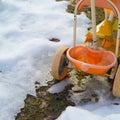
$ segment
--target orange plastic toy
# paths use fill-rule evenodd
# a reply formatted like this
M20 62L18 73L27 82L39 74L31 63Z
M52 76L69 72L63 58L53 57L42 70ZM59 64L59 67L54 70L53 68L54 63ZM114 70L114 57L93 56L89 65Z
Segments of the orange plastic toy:
M112 10L117 17L118 15L118 14L115 9L113 5L108 2L108 0L95 0L95 6L100 8L104 8ZM78 10L81 10L83 6L90 6L91 5L90 0L84 0L80 3L82 4L79 4ZM120 10L120 0L112 0L115 5L116 5L119 10ZM81 0L76 0L76 3L80 1Z
M69 48L65 46L60 47L56 52L56 53L53 58L51 69L51 73L54 78L59 80L63 80L66 76L69 71L69 67L68 66L70 61L79 71L81 71L95 75L101 75L99 76L106 75L106 73L108 78L114 80L113 85L113 89L112 91L114 96L120 97L120 57L118 53L120 53L119 51L120 37L120 0L76 0L76 4L74 14L74 22L73 41L73 47ZM86 42L91 43L87 45L89 46L81 45L76 45L76 36L77 16L77 12L79 9L80 11L83 6L91 6L92 20L92 28L87 37L88 37ZM104 17L106 18L102 24L99 24L97 28L96 26L95 11L95 7L112 10L109 12L113 11L113 12L109 14L109 20L108 17ZM112 48L112 46L116 46L115 53L115 54L111 51L105 50L104 48ZM97 40L98 38L103 39L99 47L95 44L100 40ZM111 20L114 20L111 18L117 18L116 21L112 24ZM108 75L107 72L108 71L111 71ZM101 47L105 46L102 49ZM111 23L112 25L112 27L111 28ZM113 15L114 13L115 17Z
M114 66L117 60L116 61L116 57L111 51L107 51L103 49L99 49L99 50L92 49L86 46L80 45L78 46L73 47L69 49L68 48L67 55L68 59L75 65L77 69L85 72L91 74L100 75L104 75L110 68Z

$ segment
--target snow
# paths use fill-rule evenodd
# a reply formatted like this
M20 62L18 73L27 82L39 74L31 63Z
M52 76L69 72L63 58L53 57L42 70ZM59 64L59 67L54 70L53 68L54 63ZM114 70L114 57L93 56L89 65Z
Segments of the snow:
M62 92L69 83L69 81L70 80L66 79L65 80L58 83L49 88L48 91L49 92L53 94L54 93L58 93Z
M72 107L70 106L66 108L65 112L63 112L59 118L55 120L74 120L72 119L81 120L119 120L120 116L120 114L114 114L110 113L112 114L107 116L106 114L106 117L103 117L99 115L95 114L94 113L84 109L80 107L79 108L75 107ZM104 112L104 110L102 107L101 111ZM113 107L110 107L110 111L112 108ZM109 111L108 108L107 110Z
M0 3L0 109L0 120L14 120L16 115L24 105L24 100L27 94L35 95L35 83L36 81L40 82L40 86L47 85L47 82L52 80L52 76L50 74L50 66L53 55L59 46L64 45L69 47L73 45L72 36L73 38L73 14L67 13L65 10L67 6L68 2L55 2L55 0L1 0ZM118 120L120 117L120 109L119 105L117 106L112 103L116 102L120 103L120 99L112 99L107 101L103 104L100 103L96 104L90 104L85 106L79 107L81 106L72 107L68 106L65 111L61 114L58 120L71 120L75 119L84 120L103 120L103 118L106 120ZM77 29L77 45L83 42L90 20L86 17L84 13L80 13L82 14L78 16L79 21L78 22L79 27ZM65 85L59 88L59 90L55 89L56 84L52 89L48 89L54 93L54 91L59 92L64 89L67 84L66 80L64 82L57 85L58 86ZM62 41L55 43L48 40L52 38L58 38Z
M79 108L68 106L70 107L67 107L65 112L63 112L63 114L56 120L74 120L72 119L79 120L102 120L102 117L101 117L97 115L93 114L90 112L86 110Z

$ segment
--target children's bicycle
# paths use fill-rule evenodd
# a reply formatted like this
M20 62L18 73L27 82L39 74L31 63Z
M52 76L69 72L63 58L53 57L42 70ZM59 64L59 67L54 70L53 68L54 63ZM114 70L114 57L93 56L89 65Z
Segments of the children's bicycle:
M77 68L77 70L94 75L102 76L106 76L105 75L109 77L109 79L113 79L113 95L117 97L120 97L120 64L119 66L120 60L120 51L119 47L120 39L120 0L76 0L76 4L74 12L74 28L73 43L73 47L69 48L65 46L61 46L56 52L53 58L51 68L51 73L54 78L59 80L63 80L66 76L69 71L69 66L68 68L69 63L70 63ZM92 27L88 32L84 41L84 44L80 45L76 45L76 32L77 14L78 10L81 10L83 6L91 6L92 26ZM103 8L105 11L105 20L96 26L95 9L95 7Z

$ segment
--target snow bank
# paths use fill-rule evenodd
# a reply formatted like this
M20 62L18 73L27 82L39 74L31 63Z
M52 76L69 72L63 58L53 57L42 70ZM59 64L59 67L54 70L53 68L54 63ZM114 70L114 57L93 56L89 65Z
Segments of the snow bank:
M0 62L0 108L1 106L0 113L0 120L13 120L15 115L19 112L20 108L24 106L24 101L26 94L31 94L35 95L35 87L34 85L35 81L40 82L40 85L47 85L47 81L53 80L50 74L50 65L52 57L51 57L59 46L63 45L72 46L73 18L73 14L66 13L65 9L68 3L66 2L56 2L53 0L49 0L45 1L41 0L2 0L0 4ZM81 16L82 22L86 21L86 24L80 24L83 26L82 29L83 30L80 34L80 36L84 36L87 26L88 20L83 13ZM48 40L52 38L58 38L61 40L59 43L55 43ZM81 41L83 37L81 37L80 40Z
M74 45L72 40L73 36L73 15L66 12L65 9L68 3L66 2L56 2L53 0L2 0L0 4L0 108L1 106L0 113L0 120L14 120L14 116L19 112L20 108L24 106L24 101L26 94L31 94L35 95L35 87L34 85L35 81L40 82L40 85L47 85L47 81L53 80L50 74L50 65L52 56L58 47L62 45L70 46ZM83 108L69 107L63 113L57 120L71 120L75 119L75 120L79 119L83 120L101 120L105 114L103 113L107 114L106 119L117 120L120 116L120 109L119 105L112 107L113 103L110 108L107 103L106 101L106 106L101 108L101 104L95 105L84 106ZM84 39L86 33L89 26L88 23L89 21L83 12L78 18L78 23L79 27L77 29L77 44L80 44ZM55 43L48 40L52 38L59 38L61 42ZM87 111L92 109L93 113ZM97 106L97 110L96 108L92 106ZM106 110L109 113L105 113ZM101 116L96 115L100 114Z
M91 112L80 107L78 108L79 107L74 107L68 106L70 107L67 107L65 111L61 114L59 118L55 120L75 120L73 119L78 120L119 120L120 116L120 114L115 113L117 114L111 114L105 117L95 114L93 111ZM106 107L108 112L113 108L111 107L113 106L108 107L109 106ZM102 107L100 111L103 113L105 113L104 107ZM112 112L114 113L113 110ZM110 107L110 110L109 109ZM120 111L120 108L119 109Z
M73 119L78 120L103 120L102 117L99 116L94 114L93 113L83 109L69 106L69 107L66 108L65 112L63 112L63 114L57 119L55 120L75 120Z

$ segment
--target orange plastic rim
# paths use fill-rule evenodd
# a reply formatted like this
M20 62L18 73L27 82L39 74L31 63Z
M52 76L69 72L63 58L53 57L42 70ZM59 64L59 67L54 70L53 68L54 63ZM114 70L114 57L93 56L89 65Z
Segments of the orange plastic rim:
M95 0L95 6L100 8L104 8L112 10L116 16L118 16L117 13L117 12L113 6L106 0ZM90 5L90 0L83 0L80 5L79 4L78 10L81 10L83 6L90 6L91 4ZM118 8L120 11L120 1L118 0L112 0L113 2ZM76 0L76 4L78 1L80 0Z
M100 75L100 76L104 75L107 71L115 65L117 60L116 56L113 52L104 50L105 49L99 48L99 50L92 49L86 46L80 45L78 46L76 46L68 49L67 54L67 56L69 60L74 66L76 66L77 69L84 72L91 74Z

